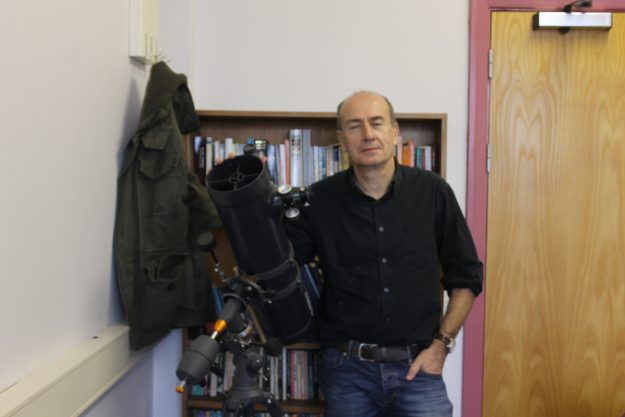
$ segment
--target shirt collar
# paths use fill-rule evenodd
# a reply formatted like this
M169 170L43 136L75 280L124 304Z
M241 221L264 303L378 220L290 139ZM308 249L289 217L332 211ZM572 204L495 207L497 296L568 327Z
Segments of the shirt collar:
M404 175L403 171L395 158L394 159L394 166L395 170L390 184L389 189L383 198L391 195L395 197L397 190L401 188L402 182L403 184ZM365 195L360 189L357 184L353 167L351 165L348 169L348 183L351 188L356 192L361 195Z

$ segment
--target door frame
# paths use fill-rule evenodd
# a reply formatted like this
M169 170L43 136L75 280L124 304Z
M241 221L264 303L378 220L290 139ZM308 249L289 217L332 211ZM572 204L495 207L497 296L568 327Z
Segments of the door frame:
M489 123L489 104L488 53L490 42L491 12L496 10L505 11L517 10L522 11L560 11L573 0L470 0L469 45L469 78L467 180L467 197L466 216L480 257L486 266L487 205L488 201L488 177L486 172ZM485 299L487 295L485 290L476 300L471 312L465 323L463 344L462 417L482 417L483 389ZM625 12L625 2L621 0L594 0L591 11L602 11ZM485 269L485 281L489 278Z

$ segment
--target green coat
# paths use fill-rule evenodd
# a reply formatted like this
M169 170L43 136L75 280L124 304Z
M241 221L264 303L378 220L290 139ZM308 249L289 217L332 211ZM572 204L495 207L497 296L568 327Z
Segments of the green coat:
M220 223L215 207L209 197L206 189L188 169L185 157L182 134L198 130L199 122L184 75L175 73L162 61L152 67L141 111L139 127L127 146L124 164L118 179L117 201L114 246L117 281L130 331L132 349L139 349L155 342L164 336L174 327L200 325L214 318L214 311L205 255L198 250L195 240L198 234L218 227Z

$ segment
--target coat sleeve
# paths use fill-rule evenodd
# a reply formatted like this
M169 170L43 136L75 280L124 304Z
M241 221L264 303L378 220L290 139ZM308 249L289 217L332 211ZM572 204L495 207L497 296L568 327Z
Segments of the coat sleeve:
M200 183L196 175L188 170L188 203L191 219L189 232L193 239L202 233L213 230L222 225L215 205L209 195L205 186Z

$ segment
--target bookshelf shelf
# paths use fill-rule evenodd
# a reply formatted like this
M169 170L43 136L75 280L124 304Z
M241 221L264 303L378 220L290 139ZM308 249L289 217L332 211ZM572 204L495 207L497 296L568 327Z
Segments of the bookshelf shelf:
M317 401L307 400L290 400L286 401L277 401L284 413L298 413L323 414L323 404ZM188 403L189 407L200 409L221 409L223 405L223 397L215 398L195 396L189 396ZM266 408L261 405L255 405L255 411L260 412L266 412Z

